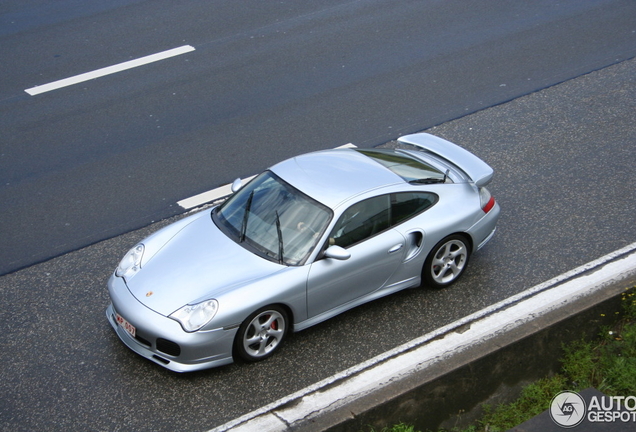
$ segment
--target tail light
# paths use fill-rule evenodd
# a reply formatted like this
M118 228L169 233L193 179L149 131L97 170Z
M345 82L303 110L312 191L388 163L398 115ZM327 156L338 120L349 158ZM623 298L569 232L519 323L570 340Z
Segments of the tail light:
M484 213L488 213L495 205L495 199L485 187L479 188L480 206L484 212Z

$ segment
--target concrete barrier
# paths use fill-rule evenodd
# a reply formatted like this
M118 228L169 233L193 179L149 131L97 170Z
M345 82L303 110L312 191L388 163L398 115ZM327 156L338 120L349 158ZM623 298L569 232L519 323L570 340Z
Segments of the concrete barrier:
M308 431L348 431L367 430L370 426L377 430L400 421L411 424L422 430L465 425L478 416L482 404L505 402L517 396L522 386L558 369L562 343L597 334L601 325L609 324L619 310L620 294L636 283L636 243L624 248L518 294L340 373L212 430L216 432L275 431L297 430Z

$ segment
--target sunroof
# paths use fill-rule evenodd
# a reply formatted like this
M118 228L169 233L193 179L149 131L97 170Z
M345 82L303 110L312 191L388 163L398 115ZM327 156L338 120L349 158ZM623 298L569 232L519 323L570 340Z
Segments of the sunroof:
M444 174L437 169L421 161L389 149L357 149L357 151L373 159L404 179L407 182L414 182L430 180L435 181L444 179Z

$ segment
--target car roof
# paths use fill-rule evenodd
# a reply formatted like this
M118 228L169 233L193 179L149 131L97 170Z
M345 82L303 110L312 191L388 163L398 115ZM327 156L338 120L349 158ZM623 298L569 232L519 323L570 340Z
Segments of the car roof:
M396 184L405 183L402 178L372 159L352 149L334 149L315 152L297 156L274 165L271 169L274 173L302 192L331 208L335 208L349 198L374 189Z

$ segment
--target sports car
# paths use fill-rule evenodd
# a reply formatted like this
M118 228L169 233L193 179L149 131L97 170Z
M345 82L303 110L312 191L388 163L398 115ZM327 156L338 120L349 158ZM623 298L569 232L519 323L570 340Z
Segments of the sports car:
M154 233L126 253L107 283L111 301L105 314L122 342L136 353L172 371L185 372L224 365L239 359L247 363L266 359L278 350L290 333L303 330L357 306L407 288L425 286L442 289L457 281L467 268L471 254L483 247L494 235L501 208L486 187L493 177L493 169L478 157L453 143L423 132L399 138L402 149L360 148L333 149L309 153L280 162L246 183L238 179L232 185L232 195L221 204L192 214Z

